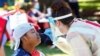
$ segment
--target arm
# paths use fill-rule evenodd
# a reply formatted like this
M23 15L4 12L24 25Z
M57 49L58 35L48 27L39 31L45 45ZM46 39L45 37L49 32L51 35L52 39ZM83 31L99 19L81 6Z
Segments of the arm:
M4 47L2 46L0 46L0 56L5 56L5 54Z
M66 42L66 39L62 37L59 37L53 44L61 50L61 51L65 53L69 56L73 56L72 53L73 55L72 51L73 51L71 46L68 42L67 40Z

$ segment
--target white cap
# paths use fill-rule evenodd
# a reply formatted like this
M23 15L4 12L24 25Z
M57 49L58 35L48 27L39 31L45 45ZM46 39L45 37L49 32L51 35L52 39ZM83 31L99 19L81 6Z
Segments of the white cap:
M31 24L27 23L22 23L24 24L19 25L15 28L14 29L13 34L14 42L14 46L15 44L14 50L18 49L18 48L20 44L20 38L26 33L30 30L34 28L33 27Z

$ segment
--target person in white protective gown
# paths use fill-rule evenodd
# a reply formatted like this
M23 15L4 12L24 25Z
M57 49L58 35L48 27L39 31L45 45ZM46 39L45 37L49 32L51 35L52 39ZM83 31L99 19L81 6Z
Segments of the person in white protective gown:
M55 35L60 35L55 37L57 37L55 42L54 43L57 47L65 53L69 55L67 56L100 56L100 40L99 42L100 36L100 24L92 22L92 21L85 20L81 20L75 19L73 15L71 10L65 2L60 0L55 0L51 6L52 12L52 17L54 18L56 27L60 30L60 33L64 34L62 35L58 33L58 30L54 30L55 33L56 31Z

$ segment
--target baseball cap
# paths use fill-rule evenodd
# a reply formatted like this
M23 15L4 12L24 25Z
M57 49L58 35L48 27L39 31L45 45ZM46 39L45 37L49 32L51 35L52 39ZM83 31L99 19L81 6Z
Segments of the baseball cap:
M35 28L30 24L28 23L24 23L19 25L15 28L14 27L13 36L12 34L14 41L14 50L17 50L20 44L20 40L23 35L29 31L30 30Z

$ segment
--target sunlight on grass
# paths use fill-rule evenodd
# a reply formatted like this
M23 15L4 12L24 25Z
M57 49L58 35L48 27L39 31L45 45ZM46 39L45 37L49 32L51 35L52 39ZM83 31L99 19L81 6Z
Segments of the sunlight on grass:
M99 10L100 10L100 7L96 8Z
M100 5L99 1L98 3L80 3L80 6L100 6Z
M52 54L54 55L49 54L45 56L69 56L65 54Z

